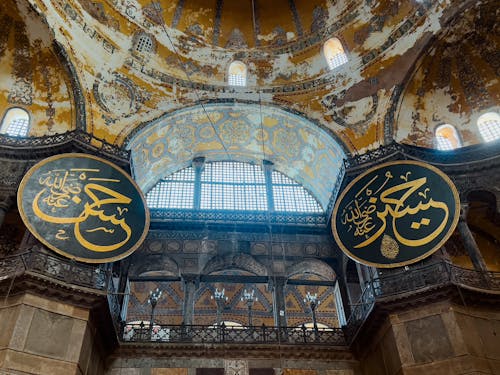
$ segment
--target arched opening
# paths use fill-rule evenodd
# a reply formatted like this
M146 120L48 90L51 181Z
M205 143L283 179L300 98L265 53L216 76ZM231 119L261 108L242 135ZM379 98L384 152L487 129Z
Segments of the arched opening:
M342 44L338 38L331 38L325 42L323 48L323 52L328 64L330 71L348 62L348 59Z
M455 127L449 124L442 124L436 128L435 133L435 145L438 150L452 150L461 147L461 142L458 133L455 128Z
M10 136L21 137L27 136L29 130L30 120L29 113L25 110L17 107L8 109L3 119L1 127L1 133L6 134Z
M234 61L229 65L228 74L228 84L231 86L246 86L247 72L247 67L243 62L239 61Z
M149 53L153 51L153 46L154 46L152 38L148 35L146 34L142 34L137 37L135 45L135 50L136 52L145 53Z
M500 138L500 114L493 112L489 112L482 115L478 118L477 123L478 129L484 141L487 142L493 141Z

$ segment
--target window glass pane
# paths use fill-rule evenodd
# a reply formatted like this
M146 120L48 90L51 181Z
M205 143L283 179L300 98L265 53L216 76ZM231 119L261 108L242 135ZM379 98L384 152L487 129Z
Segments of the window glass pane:
M193 208L194 186L194 180L195 176L193 168L189 167L174 173L171 175L164 178L151 189L146 196L147 205L151 208L181 208L188 209Z
M273 171L272 176L272 185L274 200L275 211L321 213L323 210L317 201L303 186L277 171Z
M435 133L435 140L437 149L442 150L452 150L461 146L461 143L457 132L454 126L448 124L444 124L437 127Z
M490 112L483 115L478 119L478 127L479 131L485 142L489 142L500 138L500 115L494 112Z

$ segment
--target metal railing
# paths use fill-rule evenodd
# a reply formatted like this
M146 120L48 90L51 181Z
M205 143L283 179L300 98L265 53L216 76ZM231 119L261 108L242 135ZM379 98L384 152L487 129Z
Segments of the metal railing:
M256 326L250 327L232 326L168 325L154 323L151 329L149 322L131 323L121 323L121 307L116 288L109 280L109 272L101 266L88 265L36 251L32 251L5 257L0 259L0 281L24 274L42 275L69 284L108 292L108 302L118 335L122 342L157 342L267 344L312 344L336 346L343 346L351 342L377 302L393 297L448 285L456 285L462 288L485 291L500 294L500 272L482 272L462 268L447 262L439 262L394 273L383 275L368 282L358 302L353 306L346 326L342 328L322 329L312 329L304 327L286 327Z
M413 293L435 287L450 285L456 285L464 288L481 290L500 293L500 272L482 272L469 269L465 269L447 262L443 261L423 266L401 271L393 274L385 275L372 279L365 287L358 302L353 307L349 318L344 330L349 341L353 339L357 332L372 310L377 300L394 296L400 296L406 293Z
M262 326L256 327L227 326L223 324L219 326L185 325L167 325L154 323L151 330L149 323L141 322L136 324L127 324L123 325L120 336L122 342L151 342L184 343L202 344L209 343L267 344L285 344L289 345L300 344L309 344L335 346L343 346L347 345L342 328L323 329L319 328L315 330L303 327L299 328Z
M62 281L62 282L88 288L102 290L106 290L107 280L107 271L101 267L79 263L66 259L39 252L25 252L27 253L17 254L0 259L0 280L22 274L27 272L45 276Z

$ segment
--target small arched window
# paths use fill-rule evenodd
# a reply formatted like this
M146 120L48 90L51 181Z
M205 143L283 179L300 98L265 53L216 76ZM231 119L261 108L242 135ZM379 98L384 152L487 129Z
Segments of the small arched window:
M246 86L247 68L245 64L239 61L234 61L229 65L228 74L228 84L231 86Z
M2 133L6 134L10 136L23 137L27 136L28 133L30 120L29 113L25 110L21 108L10 108L5 114L0 128Z
M338 38L331 38L324 43L323 49L324 55L327 61L330 71L348 62L348 59L342 44Z
M144 34L141 34L137 39L135 46L135 50L138 52L143 53L149 53L153 51L153 42L152 38L148 35Z
M480 116L477 122L477 125L480 133L485 142L489 142L500 138L500 114L493 112L489 112Z
M449 124L442 124L436 128L435 133L435 140L436 148L440 150L452 150L461 147L461 142L455 127Z

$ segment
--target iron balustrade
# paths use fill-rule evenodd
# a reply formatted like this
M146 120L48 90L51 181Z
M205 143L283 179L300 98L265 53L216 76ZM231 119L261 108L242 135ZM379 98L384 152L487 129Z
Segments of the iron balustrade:
M399 272L380 276L369 281L366 285L362 293L358 302L352 307L350 316L344 329L347 338L351 341L372 310L377 300L394 296L400 296L406 293L413 293L429 288L450 285L456 285L463 288L500 292L500 272L483 272L469 269L465 269L445 261L441 261L420 267L411 268L407 270L401 268Z
M483 272L462 268L447 262L439 262L383 275L368 282L358 302L351 309L351 314L346 326L339 328L314 330L303 327L273 327L269 326L251 327L183 325L166 325L153 323L153 330L149 329L149 323L127 324L122 323L120 298L114 282L110 282L110 272L102 266L87 265L41 252L32 251L0 258L0 281L26 274L40 275L73 285L107 292L110 311L120 340L124 342L160 342L223 343L300 344L345 345L352 340L378 301L393 297L448 285L456 285L462 288L485 291L500 292L500 272Z
M41 252L34 251L5 257L0 259L0 269L1 279L8 278L28 272L29 273L37 274L59 280L65 283L88 288L100 290L106 290L107 280L107 271L101 267L79 263L66 259L54 256Z
M223 324L219 326L187 325L167 325L154 323L151 330L149 326L149 322L123 324L120 336L122 342L152 342L201 344L212 343L224 344L228 343L243 344L285 344L289 345L300 344L309 344L335 346L347 346L343 330L339 328L319 328L315 331L304 327L295 327L249 326L245 327L239 326L227 326Z

